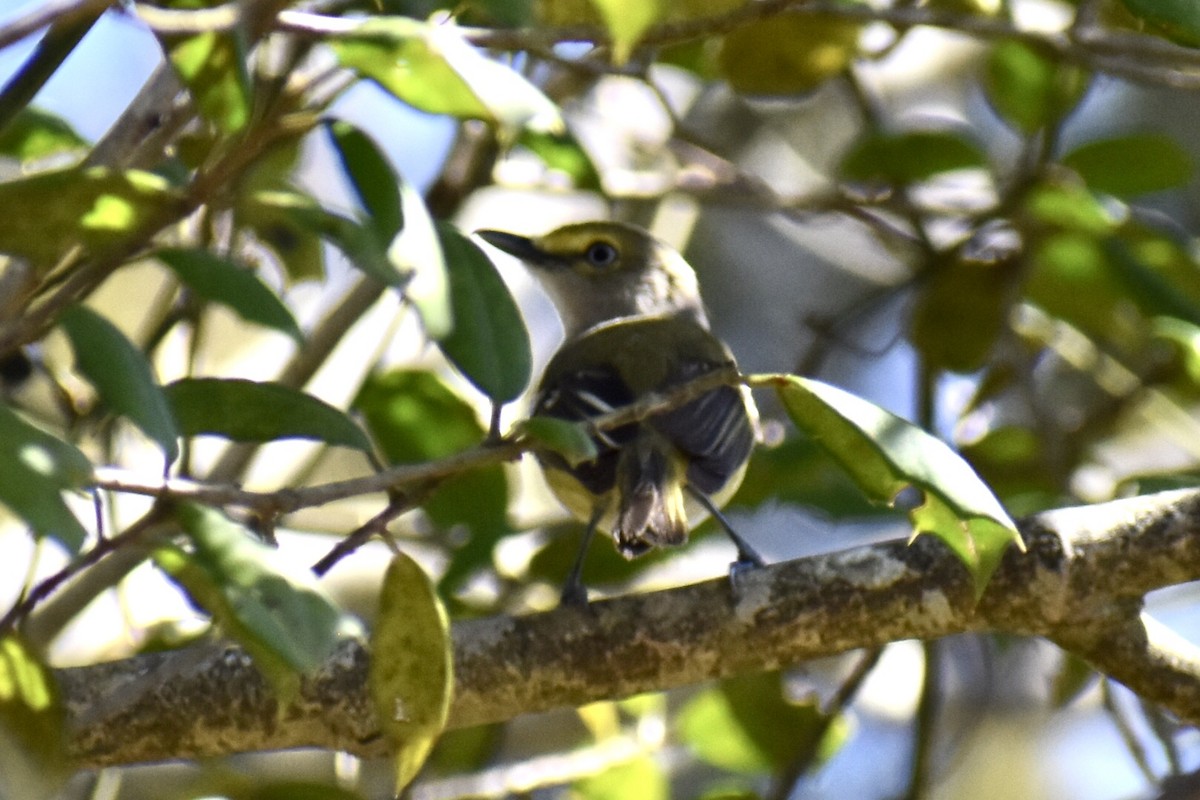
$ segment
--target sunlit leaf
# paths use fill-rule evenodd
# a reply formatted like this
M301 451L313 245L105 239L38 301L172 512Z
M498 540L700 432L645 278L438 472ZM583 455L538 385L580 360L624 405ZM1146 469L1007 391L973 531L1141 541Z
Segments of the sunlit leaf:
M944 540L969 569L979 595L1010 543L1024 547L1015 525L995 497L964 460L939 439L860 398L819 381L791 376L771 376L763 381L774 387L794 424L817 440L837 459L867 495L877 502L891 503L902 490L912 485L924 494L923 502L909 511L915 535L929 532Z
M957 170L987 167L986 157L976 144L961 134L950 131L914 131L900 134L872 134L859 141L844 158L841 165L842 178L861 181L882 181L894 184L904 184L924 180L938 174Z
M405 554L399 553L393 559L385 575L376 624L371 636L371 661L368 676L368 689L384 735L396 750L396 792L400 792L419 771L447 720L453 688L452 648L447 614L433 586L419 565Z
M91 478L92 466L86 457L73 446L56 438L25 421L6 405L0 404L0 453L0 502L22 518L40 536L49 536L59 541L72 552L78 552L86 537L85 530L63 501L61 491L83 487Z
M648 756L642 756L614 765L603 771L575 782L572 788L572 795L587 800L624 800L635 797L641 800L667 800L671 797L670 784L663 767Z
M36 108L28 107L18 112L0 131L0 154L12 157L22 162L34 160L53 155L81 150L89 145L68 122L57 116Z
M1191 159L1172 138L1157 134L1139 134L1116 138L1093 141L1074 150L1062 158L1063 163L1079 174L1093 191L1120 197L1129 197L1179 186L1187 182L1193 170Z
M788 14L784 13L738 26L725 36L718 59L720 70L735 91L753 95L792 95L807 92L846 69L858 52L860 25L857 21L817 14Z
M196 294L208 300L226 305L247 321L275 329L287 334L299 343L303 337L292 314L275 293L270 290L252 270L242 267L208 250L198 249L166 248L156 253L157 258L167 265Z
M178 419L183 435L190 436L208 434L243 442L263 442L292 438L308 439L368 451L370 445L363 431L342 411L312 396L280 384L239 379L185 378L166 386L166 395Z
M1088 83L1088 74L1076 66L1062 63L1032 45L1012 40L1003 40L994 45L988 60L984 83L988 100L999 115L1023 133L1031 133L1066 117L1079 101Z
M529 336L517 306L493 264L478 246L451 226L442 224L437 227L449 274L454 327L450 334L439 341L439 345L449 360L482 392L495 402L507 402L516 398L528 384L532 368L532 357Z
M613 50L612 61L619 66L627 61L639 39L663 14L667 3L663 0L592 0L602 17L611 39Z
M369 136L346 121L328 121L326 127L344 170L360 202L367 212L370 227L386 247L403 227L404 218L398 178L388 159Z
M39 800L57 797L72 772L68 758L64 709L51 671L22 640L12 634L0 639L0 797Z
M178 429L170 407L144 355L108 320L84 306L76 305L65 311L59 322L71 341L78 369L94 386L100 398L111 411L128 419L161 448L169 463L178 456Z
M206 32L180 39L168 39L164 44L170 63L192 95L200 112L225 133L234 133L244 128L250 117L250 82L245 65L246 54L240 35Z
M192 544L190 552L170 545L156 552L155 559L189 594L196 603L213 615L230 636L246 648L264 674L285 698L297 690L299 677L321 665L333 653L343 621L341 613L320 588L310 571L285 564L278 551L264 544L216 510L185 504L178 508L179 519Z
M450 280L437 228L420 194L407 181L401 181L400 190L405 227L389 248L387 257L397 270L409 277L404 292L419 313L426 336L439 341L453 330L453 311L450 294Z

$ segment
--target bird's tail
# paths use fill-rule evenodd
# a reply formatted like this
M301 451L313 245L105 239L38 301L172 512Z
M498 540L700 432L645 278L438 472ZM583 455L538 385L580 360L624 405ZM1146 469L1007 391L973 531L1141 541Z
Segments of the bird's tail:
M689 527L684 504L684 470L671 457L669 448L654 435L640 435L623 453L618 468L619 509L613 532L618 550L627 558L635 557L654 547L679 545L686 541Z

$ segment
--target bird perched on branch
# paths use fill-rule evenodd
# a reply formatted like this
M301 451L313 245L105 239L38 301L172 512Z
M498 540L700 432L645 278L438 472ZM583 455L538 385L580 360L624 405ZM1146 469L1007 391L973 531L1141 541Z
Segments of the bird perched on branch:
M651 396L662 396L712 371L734 367L734 359L725 344L711 333L694 272L679 253L636 226L612 222L570 224L535 239L490 229L477 232L484 241L524 261L550 295L564 324L565 340L544 371L534 402L534 413L571 421L588 421ZM757 554L733 531L718 509L740 485L755 440L756 412L747 389L722 384L678 406L613 429L594 431L595 459L572 465L556 453L538 455L550 486L562 503L587 525L582 547L562 592L564 603L587 603L581 576L585 552L597 528L612 534L618 551L630 559L653 548L683 544L692 528L712 513L738 546L739 562L762 564Z

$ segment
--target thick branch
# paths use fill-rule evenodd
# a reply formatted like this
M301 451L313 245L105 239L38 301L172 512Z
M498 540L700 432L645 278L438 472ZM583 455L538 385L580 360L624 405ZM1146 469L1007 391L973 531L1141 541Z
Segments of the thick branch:
M1187 721L1200 722L1200 654L1141 617L1141 596L1152 589L1200 578L1200 492L1189 490L1043 514L1023 522L1027 553L1011 549L978 605L966 570L938 540L925 535L909 547L897 541L773 565L739 576L736 589L724 578L669 590L596 602L586 612L568 608L526 616L468 620L454 625L457 692L450 724L459 727L508 719L520 714L679 686L738 673L776 668L814 658L898 640L986 630L1048 636ZM368 658L360 643L347 641L320 673L306 682L300 699L282 711L246 657L237 648L212 646L57 672L69 709L72 750L81 764L97 766L311 745L373 755L383 750L364 690Z

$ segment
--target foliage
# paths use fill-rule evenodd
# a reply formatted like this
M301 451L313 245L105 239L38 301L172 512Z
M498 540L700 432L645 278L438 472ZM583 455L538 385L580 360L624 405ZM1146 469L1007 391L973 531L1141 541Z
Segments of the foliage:
M455 616L524 612L571 567L578 529L549 522L498 445L555 452L574 464L595 455L588 431L548 418L521 419L535 359L513 284L462 225L493 190L515 207L548 190L566 206L583 196L608 202L619 217L676 207L682 194L708 222L740 205L759 233L796 217L846 226L834 263L850 302L803 318L811 347L796 340L788 270L763 262L754 234L690 253L704 277L762 286L790 325L760 331L759 340L787 360L755 380L767 428L791 419L783 440L757 450L731 507L748 519L762 506L802 507L835 520L880 520L940 537L970 569L979 595L1010 544L1022 544L1010 516L1177 481L1192 482L1200 456L1194 412L1200 393L1200 249L1180 220L1192 212L1193 146L1152 121L1088 131L1088 102L1116 85L1196 88L1200 16L1188 0L1053 0L805 3L435 0L299 4L286 0L224 5L182 0L107 10L155 37L170 68L144 94L184 97L147 111L132 104L99 144L30 98L75 50L95 19L60 17L0 93L0 503L14 521L5 535L55 543L66 564L49 579L35 567L0 625L0 796L50 794L65 779L60 708L45 655L63 623L26 640L52 588L121 550L142 560L250 653L285 701L346 634L347 612L308 572L285 564L276 528L329 537L321 575L374 536L420 552L422 565L400 554L388 569L373 646L388 668L373 671L371 691L405 785L418 773L447 718L453 676L447 607ZM863 675L844 683L836 704L794 697L785 674L771 673L700 689L683 703L615 701L580 712L599 746L655 720L705 768L710 796L782 795L854 740L848 709ZM890 326L906 347L915 385L912 423L808 375L865 331ZM408 130L382 132L350 118L344 100L374 86L379 107L438 117L457 131L451 153L425 195L395 164ZM934 27L977 36L967 70L932 69L929 85L984 102L930 107L889 79L891 65ZM582 797L669 796L674 786L657 746L640 741L607 769L555 779ZM625 564L606 542L591 542L587 579L617 592L682 562L666 552ZM323 787L212 775L213 791L239 797L322 795ZM1066 705L1094 676L1072 655L1054 680L1054 701ZM302 173L320 147L351 208L342 207ZM1056 10L1062 31L1021 27L1032 6ZM312 510L336 500L352 503L360 528ZM929 759L918 753L909 788L920 787ZM880 312L893 297L904 300L900 322ZM886 269L860 265L861 253L883 253ZM369 336L355 325L372 305ZM527 550L518 567L499 554ZM93 591L126 586L120 574ZM5 43L23 35L1 22ZM954 402L947 382L970 391Z

